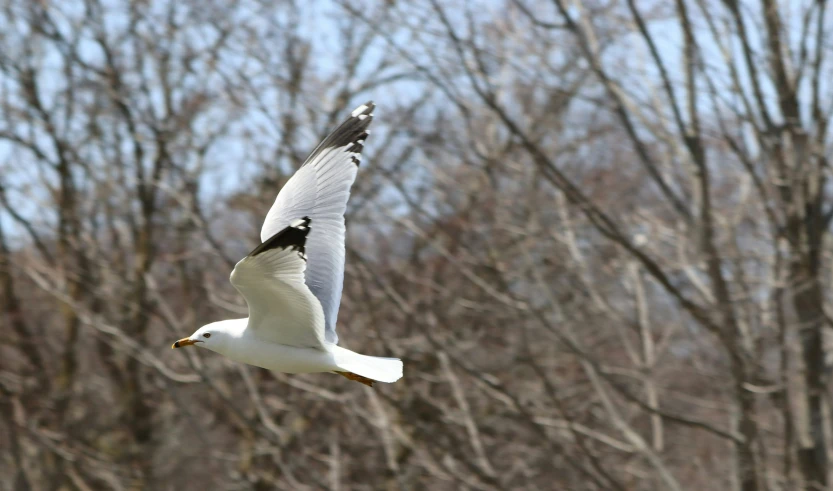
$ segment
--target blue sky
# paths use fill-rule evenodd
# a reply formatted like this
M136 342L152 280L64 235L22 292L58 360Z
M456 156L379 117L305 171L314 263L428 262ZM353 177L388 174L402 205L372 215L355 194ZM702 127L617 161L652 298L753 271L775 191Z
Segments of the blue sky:
M217 203L219 198L255 178L263 170L255 161L269 162L281 129L276 117L286 100L285 96L248 55L244 55L238 38L220 60L219 70L206 79L192 79L188 86L212 90L217 98L214 109L195 126L209 131L225 118L235 118L232 130L212 147L208 154L208 171L203 177L205 203ZM247 25L266 40L297 25L297 35L311 42L310 62L317 76L318 89L305 94L305 103L310 106L320 106L322 113L332 108L341 78L342 62L339 30L345 21L344 12L332 1L302 3L297 13L289 9L274 11L272 16L266 16L259 1L242 1L227 22ZM651 62L644 41L632 34L622 38L619 44L606 50L606 61L614 74L626 90L640 102L648 102L658 94L658 72ZM12 196L22 214L47 221L54 213L47 212L50 201L38 183L43 178L27 152L12 152L9 143L0 142L0 158L5 184L20 191ZM410 80L388 85L356 98L351 105L356 105L371 97L379 104L374 137L370 139L366 153L371 159L387 128L385 112L418 96L422 82ZM657 36L660 53L677 88L677 96L681 103L686 93L681 89L683 73L681 62L682 40L676 21L651 21L650 30ZM223 93L225 81L220 75L243 69L259 87L257 93L265 105L265 113L249 104L243 113L236 111ZM55 50L44 52L45 75L39 81L49 105L49 90L61 87L62 77L51 75L60 69L60 58ZM299 149L311 149L325 126L321 116L309 120L306 114L298 114L302 138L297 145ZM702 21L698 21L698 40L706 62L718 71L722 63L720 50ZM360 67L358 80L364 78L383 54L390 53L384 40L376 39ZM11 56L28 46L14 42L14 33L22 28L19 22L16 26L0 25L8 34L1 40L4 51ZM211 27L189 31L188 40L196 48L213 42L217 34ZM82 41L80 52L90 64L100 64L102 54L91 40ZM125 22L123 7L107 17L106 28L111 35L118 32ZM406 33L395 36L395 41L410 49L427 65L431 54L408 42ZM275 46L275 51L264 54L268 68L280 71L282 57L281 46ZM499 18L496 1L480 2L480 16ZM799 29L801 18L793 13L788 17L792 33ZM70 16L78 12L71 3L61 3L61 9ZM206 2L206 10L228 8L223 2ZM544 3L547 20L558 20L551 5ZM810 0L786 3L785 11L793 11ZM160 15L165 14L166 2L151 2ZM191 16L203 15L200 11L181 11L182 22ZM149 99L158 113L162 98L158 94ZM741 54L736 42L727 47L734 58ZM830 100L830 78L823 78L823 90ZM291 162L273 162L285 172L291 171ZM772 86L764 86L771 104L775 103ZM748 74L741 70L742 84L748 93ZM828 25L833 24L833 9L827 9ZM761 72L767 70L766 60L758 60ZM763 40L753 37L753 48L758 48ZM4 226L9 226L8 217L0 213ZM253 136L245 143L241 136L245 132ZM422 22L419 13L414 14L412 22ZM164 35L151 27L148 35ZM9 84L2 84L0 90L5 94ZM728 75L724 73L720 77L728 85ZM374 9L367 9L366 15L375 15ZM808 91L803 87L802 97L806 100ZM705 99L700 106L708 112ZM7 122L14 125L14 118L9 116ZM67 23L58 23L68 32ZM188 97L190 93L182 92L179 97ZM32 193L25 198L20 192Z

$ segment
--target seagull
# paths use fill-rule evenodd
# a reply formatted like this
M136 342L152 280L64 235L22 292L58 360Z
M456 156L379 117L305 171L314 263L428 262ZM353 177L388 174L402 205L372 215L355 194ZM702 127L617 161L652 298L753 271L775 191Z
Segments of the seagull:
M345 226L344 215L352 184L356 177L364 144L375 106L371 101L356 108L349 117L319 144L281 190L266 217L260 234L261 243L237 263L230 276L230 282L246 300L250 317L215 322L202 326L189 337L176 341L171 348L195 346L211 350L235 361L285 373L308 373L331 372L372 387L374 381L393 383L403 376L403 362L398 359L362 355L337 345L336 322L342 293L345 256Z

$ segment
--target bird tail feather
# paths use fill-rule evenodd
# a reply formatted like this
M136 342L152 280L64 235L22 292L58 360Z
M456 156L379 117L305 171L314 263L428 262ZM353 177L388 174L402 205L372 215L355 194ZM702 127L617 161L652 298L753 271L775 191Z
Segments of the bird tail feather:
M379 382L392 383L400 379L403 375L403 364L401 360L396 358L392 358L368 356L359 354L341 347L337 347L336 360L338 367L342 370L356 374Z

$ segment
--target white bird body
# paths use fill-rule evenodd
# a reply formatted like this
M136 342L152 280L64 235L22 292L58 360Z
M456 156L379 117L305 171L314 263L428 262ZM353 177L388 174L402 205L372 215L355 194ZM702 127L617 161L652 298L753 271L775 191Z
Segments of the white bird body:
M189 337L177 341L173 347L196 345L212 350L235 361L286 373L336 372L346 377L372 386L372 381L393 382L401 378L403 367L399 359L365 356L338 346L335 328L342 290L345 255L345 232L344 215L351 185L355 179L374 104L369 102L352 111L351 116L321 142L279 193L265 220L261 233L262 243L236 265L230 277L231 284L244 296L249 308L249 318L215 322L202 327Z
M255 334L258 329L248 329L249 318L213 322L196 331L194 338L198 338L205 332L211 333L212 342L204 347L235 361L248 364L270 370L293 374L301 373L348 372L383 382L393 382L402 377L402 363L398 359L365 356L331 343L327 343L322 348L305 348L276 343L265 342Z
M309 373L334 371L338 370L333 354L328 350L313 348L304 348L276 343L265 342L257 337L252 329L248 329L249 318L220 321L204 326L205 330L218 340L205 347L234 361L248 364L271 370L287 373ZM222 342L225 337L234 342Z

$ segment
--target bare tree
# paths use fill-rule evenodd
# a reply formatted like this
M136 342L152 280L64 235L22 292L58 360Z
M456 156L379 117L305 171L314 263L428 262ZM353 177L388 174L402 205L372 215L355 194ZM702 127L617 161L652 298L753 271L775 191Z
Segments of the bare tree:
M89 0L51 4L11 0L0 9L0 328L0 471L3 489L584 489L589 490L828 489L831 469L830 384L827 374L831 245L826 239L833 211L826 182L831 154L831 15L826 2L717 2L705 0L582 2L524 0L449 2L108 2ZM198 352L172 353L169 342L210 319L245 315L245 306L227 281L235 260L257 243L260 223L278 191L316 142L354 105L374 98L379 111L348 209L348 257L339 327L343 344L370 353L391 353L405 360L405 379L373 390L332 377L276 374Z

